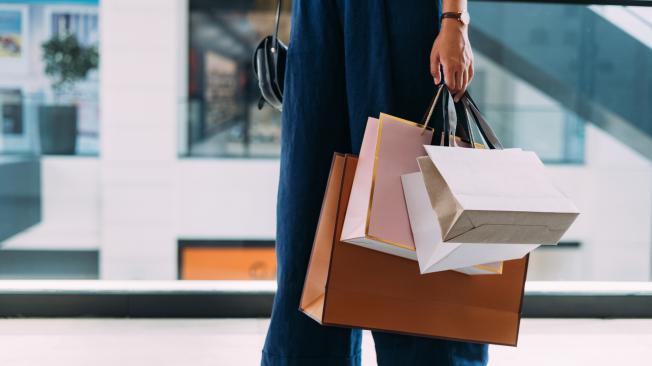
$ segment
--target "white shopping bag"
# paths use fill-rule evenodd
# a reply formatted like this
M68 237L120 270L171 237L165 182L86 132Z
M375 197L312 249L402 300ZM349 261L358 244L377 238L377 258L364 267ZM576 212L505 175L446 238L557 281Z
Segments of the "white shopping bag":
M428 157L417 158L430 201L439 221L444 242L469 243L540 244L556 244L574 221L579 214L574 204L552 184L545 171L543 164L534 152L508 149L504 150L473 149L432 146L425 146Z
M421 172L402 175L402 182L420 270L421 274L449 270L455 270L469 274L479 274L500 273L501 261L521 258L540 245L536 244L498 244L476 243L445 243L442 239L442 234L437 216L430 202Z

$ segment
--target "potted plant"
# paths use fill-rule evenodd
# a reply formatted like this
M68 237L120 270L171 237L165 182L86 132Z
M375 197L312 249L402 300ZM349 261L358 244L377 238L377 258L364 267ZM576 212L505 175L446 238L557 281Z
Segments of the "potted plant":
M98 67L98 52L96 46L87 46L80 44L77 38L72 34L56 35L42 44L45 72L51 79L56 101L61 95L73 91L75 83L86 78L88 73ZM39 134L42 154L63 154L68 155L75 154L77 135L77 110L76 105L56 103L52 105L44 105L39 107Z

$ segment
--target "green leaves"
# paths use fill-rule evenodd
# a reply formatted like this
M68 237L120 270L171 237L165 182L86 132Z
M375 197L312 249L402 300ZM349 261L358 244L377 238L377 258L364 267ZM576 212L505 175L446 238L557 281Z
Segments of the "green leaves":
M75 82L85 79L88 72L98 67L99 58L98 51L96 46L87 46L81 45L75 36L71 34L60 36L56 36L47 41L42 44L43 54L43 58L45 65L45 72L53 81L53 87L57 90L61 91L71 87Z

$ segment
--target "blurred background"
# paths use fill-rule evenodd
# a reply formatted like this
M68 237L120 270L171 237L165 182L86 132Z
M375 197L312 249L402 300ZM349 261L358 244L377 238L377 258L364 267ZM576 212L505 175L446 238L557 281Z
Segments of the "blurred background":
M272 31L275 1L251 0L0 0L0 280L237 280L244 292L248 282L275 280L274 232L281 129L279 114L268 106L258 111L259 92L252 73L251 54L258 41ZM528 281L596 281L649 282L652 278L652 1L478 1L469 3L472 20L470 34L476 61L471 93L505 145L537 151L558 187L575 201L582 214L559 245L539 249L531 255ZM287 1L281 19L281 40L289 39L291 2Z
M0 1L0 279L236 279L249 280L274 279L274 231L280 131L279 114L271 108L256 109L259 93L252 73L251 54L257 42L273 28L274 1L185 0L181 1L31 1ZM542 248L532 255L529 280L582 280L649 281L652 269L652 7L583 5L472 1L473 26L470 35L476 58L476 75L470 91L505 144L537 151L559 187L575 201L583 213L559 246ZM282 39L288 40L290 3L281 19Z

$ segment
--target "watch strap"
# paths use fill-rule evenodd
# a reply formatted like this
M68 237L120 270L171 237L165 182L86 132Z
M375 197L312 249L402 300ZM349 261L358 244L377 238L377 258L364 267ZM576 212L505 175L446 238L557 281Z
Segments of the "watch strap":
M441 14L441 18L447 18L460 19L462 15L462 12L445 12Z
M441 20L446 19L453 19L457 20L463 24L469 24L470 17L468 13L469 12L463 11L461 12L445 12L441 14Z

